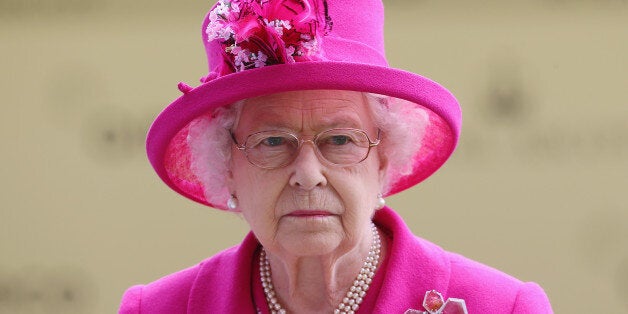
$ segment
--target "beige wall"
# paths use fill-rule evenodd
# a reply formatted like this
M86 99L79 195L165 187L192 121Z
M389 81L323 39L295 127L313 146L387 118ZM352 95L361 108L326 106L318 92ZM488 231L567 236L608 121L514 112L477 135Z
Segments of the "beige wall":
M625 201L628 184L628 3L624 1L481 1L388 1L387 19L387 48L390 64L428 76L448 87L462 103L465 120L460 149L439 173L421 185L388 200L403 215L416 234L523 279L539 282L547 291L558 313L618 313L628 311L628 206ZM204 1L181 1L0 0L0 90L2 97L0 120L0 313L114 313L123 290L131 284L149 281L189 265L240 241L248 227L237 217L199 206L173 193L152 173L143 150L144 134L153 117L179 93L175 85L182 80L194 85L207 69L200 41L200 22L209 5Z

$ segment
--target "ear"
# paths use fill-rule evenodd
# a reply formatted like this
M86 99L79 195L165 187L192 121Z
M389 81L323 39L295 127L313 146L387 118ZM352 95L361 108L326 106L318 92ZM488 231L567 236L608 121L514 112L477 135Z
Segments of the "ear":
M378 157L379 161L378 176L380 188L383 194L384 192L386 182L388 167L388 158L386 154L378 147Z
M230 195L237 198L237 196L235 186L235 181L232 169L232 164L233 163L229 162L229 166L225 180L226 186ZM230 212L240 213L241 211L240 209L236 207L234 210L229 209Z
M235 194L235 181L232 169L233 169L233 160L231 157L228 163L228 165L227 174L225 179L226 181L226 186L230 194L233 195Z

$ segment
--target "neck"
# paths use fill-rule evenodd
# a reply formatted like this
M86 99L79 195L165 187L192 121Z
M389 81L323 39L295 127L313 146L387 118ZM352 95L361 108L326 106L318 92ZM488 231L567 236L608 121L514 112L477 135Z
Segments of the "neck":
M333 252L329 254L310 256L285 256L278 254L266 253L271 269L271 278L278 301L287 312L310 313L333 312L344 299L360 273L374 241L372 233L369 231L362 241L346 252ZM380 256L384 256L384 244L382 240Z

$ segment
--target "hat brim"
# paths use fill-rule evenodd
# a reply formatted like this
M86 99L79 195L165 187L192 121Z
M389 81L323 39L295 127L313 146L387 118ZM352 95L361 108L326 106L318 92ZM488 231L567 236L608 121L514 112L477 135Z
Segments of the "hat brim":
M184 196L197 202L217 208L224 209L224 204L209 204L203 197L176 183L165 166L166 153L171 140L176 136L178 132L196 118L217 108L229 105L240 100L276 93L301 90L347 90L380 94L406 100L427 109L442 120L440 131L439 140L430 145L438 145L430 150L430 155L421 157L425 162L411 174L394 182L387 195L395 194L421 182L442 166L453 152L457 144L461 126L461 111L457 100L449 91L434 81L413 73L393 68L345 62L330 62L320 61L275 65L229 74L207 82L182 95L160 113L151 126L147 136L146 149L151 164L161 179L171 188Z

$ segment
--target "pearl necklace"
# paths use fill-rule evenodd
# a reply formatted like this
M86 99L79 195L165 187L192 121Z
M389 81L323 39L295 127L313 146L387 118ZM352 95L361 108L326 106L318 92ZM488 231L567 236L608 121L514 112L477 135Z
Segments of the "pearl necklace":
M353 284L342 301L334 311L334 313L345 313L352 314L357 311L371 283L378 265L381 251L381 240L376 226L371 224L373 239L368 255L358 275ZM271 278L271 272L270 265L265 251L262 247L260 254L260 261L259 268L261 281L269 308L272 314L285 314L286 310L281 306L277 298Z

